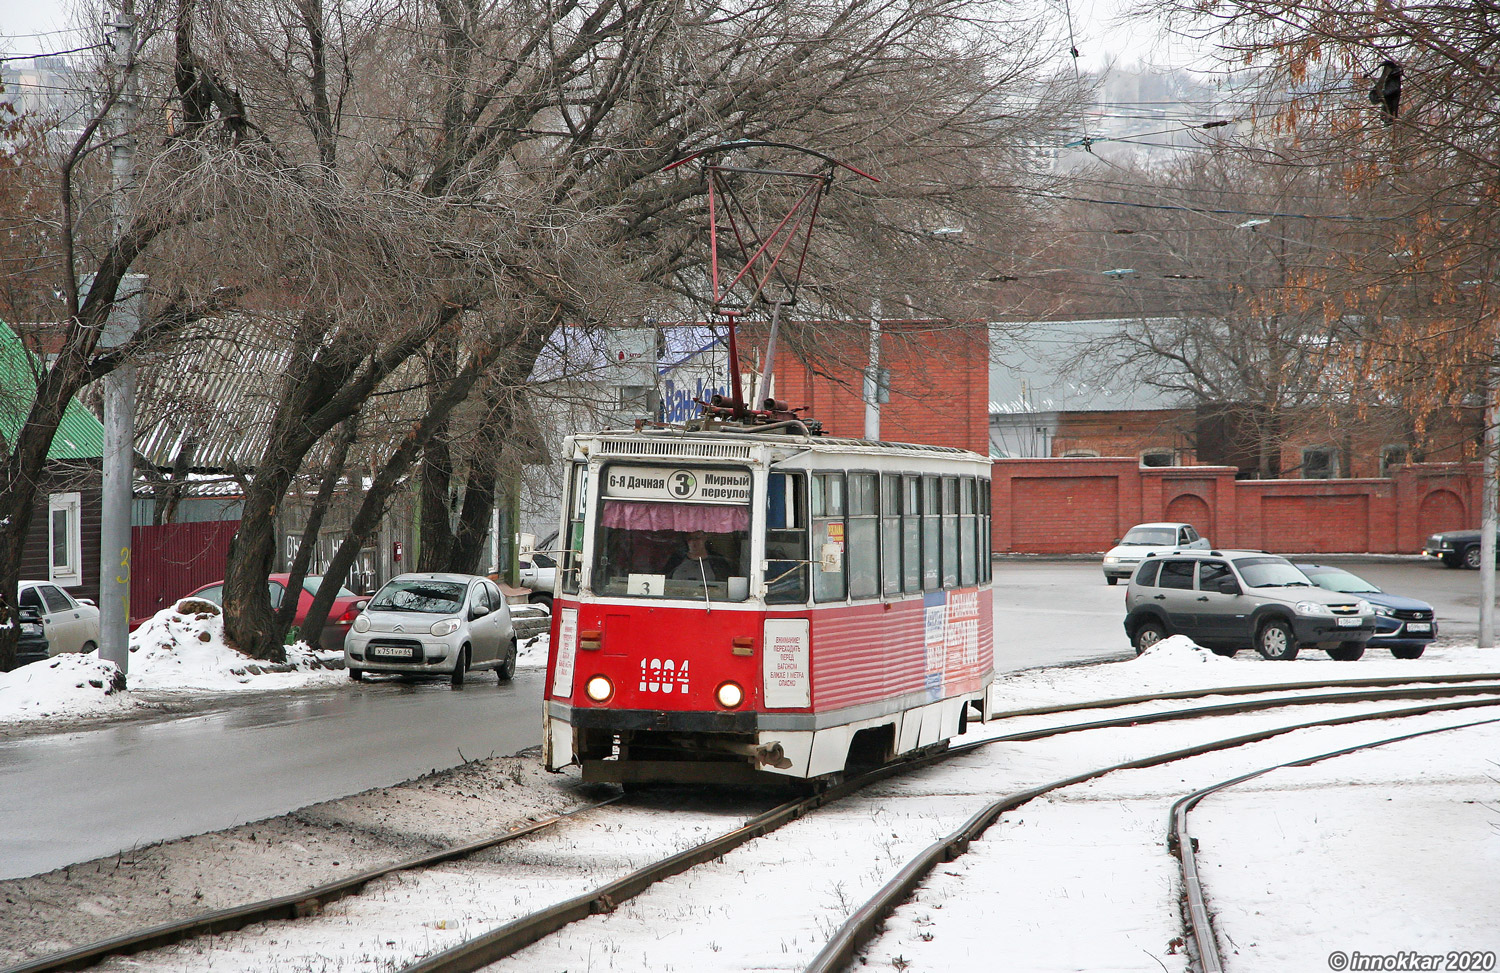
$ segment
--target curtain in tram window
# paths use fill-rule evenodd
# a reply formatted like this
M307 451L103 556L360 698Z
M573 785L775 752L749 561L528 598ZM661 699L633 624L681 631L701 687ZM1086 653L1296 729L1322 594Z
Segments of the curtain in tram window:
M710 533L748 532L750 519L748 506L685 504L665 502L605 500L603 510L602 525L610 528L634 530L649 530L702 531Z

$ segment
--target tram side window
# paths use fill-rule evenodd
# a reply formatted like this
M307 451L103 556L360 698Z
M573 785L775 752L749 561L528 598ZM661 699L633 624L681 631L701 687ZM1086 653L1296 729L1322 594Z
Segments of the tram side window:
M812 479L812 538L814 558L822 562L812 571L814 599L819 602L837 601L845 599L844 486L842 473L815 474ZM831 566L836 566L836 570L825 570Z
M961 586L971 586L977 583L977 529L975 493L975 479L965 477L958 481L959 495L959 541L960 563L959 582Z
M955 477L943 477L942 482L942 534L943 554L942 558L943 578L942 586L946 588L957 586L959 577L958 566L958 510L957 506L958 482Z
M977 541L979 560L979 583L987 583L992 580L991 539L991 481L979 478L978 483L979 534Z
M881 477L880 515L881 519L881 563L882 593L887 594L899 593L902 585L901 556L902 552L901 515L902 484L900 476L887 474Z
M868 598L877 596L880 592L877 505L878 476L872 473L853 473L848 475L848 511L846 556L849 591L851 598Z
M576 463L571 466L567 507L568 517L563 543L564 551L561 558L562 576L562 591L569 593L578 593L581 569L584 523L587 504L588 469L585 464Z
M766 529L766 602L773 604L801 604L808 600L808 540L804 475L799 473L771 473L768 482Z
M940 520L941 516L940 493L940 480L934 476L923 476L922 481L922 542L923 590L936 590L940 588Z
M922 588L921 527L921 479L915 476L905 476L902 481L903 502L902 507L902 546L903 590L907 592L919 592Z

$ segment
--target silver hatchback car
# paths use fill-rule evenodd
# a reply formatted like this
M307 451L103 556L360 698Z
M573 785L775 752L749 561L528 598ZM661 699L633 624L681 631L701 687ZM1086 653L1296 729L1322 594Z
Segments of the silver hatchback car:
M509 609L497 585L485 578L466 574L404 574L389 581L378 591L355 621L345 643L345 661L352 680L361 680L367 672L446 677L457 687L470 670L493 669L503 682L514 675L518 649Z

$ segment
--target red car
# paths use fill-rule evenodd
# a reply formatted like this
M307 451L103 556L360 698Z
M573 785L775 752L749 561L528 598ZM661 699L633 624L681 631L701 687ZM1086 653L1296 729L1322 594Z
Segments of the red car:
M324 649L341 651L346 637L355 618L369 600L341 586L329 613L319 641ZM293 625L300 628L323 579L315 576L304 578ZM278 573L267 576L272 609L279 608L285 595L289 574ZM186 597L198 598L222 605L223 581L196 589ZM301 639L311 642L303 632Z

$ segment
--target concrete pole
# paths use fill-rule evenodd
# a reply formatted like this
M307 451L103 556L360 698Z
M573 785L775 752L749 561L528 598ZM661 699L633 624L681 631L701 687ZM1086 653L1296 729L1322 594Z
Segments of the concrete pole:
M879 375L881 356L881 336L880 305L878 299L873 303L870 323L868 359L863 384L865 407L864 439L875 441L880 439L880 425L881 413L879 397L880 388Z
M1495 646L1496 547L1497 517L1497 501L1500 501L1500 487L1497 483L1497 454L1500 450L1500 366L1491 366L1488 373L1486 397L1483 462L1483 478L1480 549L1481 554L1478 646L1486 648Z
M130 614L132 482L133 478L135 366L126 364L104 377L104 445L100 552L100 658L114 663L123 674L128 672L128 623ZM115 235L126 233L133 218L131 197L135 186L135 129L137 113L134 62L136 37L131 0L125 1L111 28L111 57L120 94L113 109L112 188ZM144 283L126 280L120 289L101 346L116 346L127 342L138 326Z

